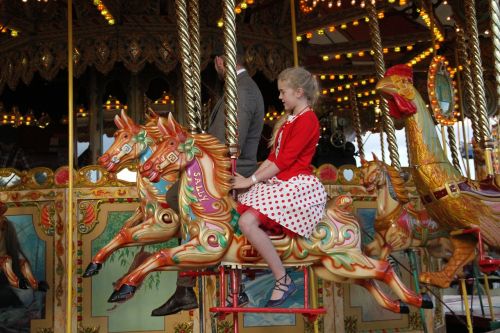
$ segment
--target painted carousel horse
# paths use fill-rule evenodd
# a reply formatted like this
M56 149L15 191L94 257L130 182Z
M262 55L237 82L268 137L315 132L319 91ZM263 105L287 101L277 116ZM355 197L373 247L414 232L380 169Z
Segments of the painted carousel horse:
M27 289L30 287L34 290L46 291L50 288L45 281L38 281L32 272L30 264L26 256L23 252L20 245L15 228L12 223L3 215L7 212L7 207L4 203L0 202L0 271L3 272L10 286L22 289Z
M134 213L125 223L117 235L96 254L87 268L83 276L89 277L98 273L106 259L115 251L123 247L159 243L169 240L178 235L180 224L177 215L166 203L165 194L171 183L166 177L154 184L137 173L137 184L140 204ZM112 145L98 160L100 165L113 172L122 166L138 158L140 167L151 155L161 137L157 124L165 119L157 116L154 112L150 112L146 125L138 125L122 111L120 116L116 115L114 120L118 129L114 135L115 139Z
M157 124L164 138L150 158L141 167L141 174L154 182L163 177L180 177L179 203L181 224L181 233L185 242L178 247L163 249L153 254L132 272L121 278L108 302L120 302L132 297L147 275L153 271L206 268L222 263L251 264L262 264L263 260L242 234L238 227L238 216L235 210L236 203L229 194L231 175L227 148L209 134L190 134L169 115L168 122ZM361 251L359 225L355 217L333 201L327 204L326 214L309 239L285 235L271 236L272 241L285 265L292 266L313 265L316 273L324 279L342 282L354 281L368 289L382 306L396 312L405 312L409 309L405 304L389 299L373 280L379 280L387 284L403 302L419 307L433 307L427 295L417 295L402 283L388 262L370 258Z
M454 247L454 251L449 261L441 272L426 272L421 274L420 281L442 287L448 287L457 272L466 264L472 261L475 257L476 246L478 241L475 236L467 233L467 229L479 229L483 239L489 246L498 249L500 245L500 193L491 186L483 186L479 183L463 177L459 171L450 164L443 150L435 129L435 125L430 113L424 101L412 84L412 69L405 65L398 65L389 69L383 79L377 84L376 89L388 98L391 116L398 118L405 118L406 132L409 149L411 171L414 182L424 204L431 218L443 228L450 230L466 229L460 235L452 235L450 239Z
M429 217L425 209L417 210L409 203L410 199L403 179L395 168L382 162L373 153L374 161L362 161L362 183L369 193L377 192L377 215L374 226L375 231L374 240L365 247L365 253L370 256L375 256L384 261L392 251L398 251L416 247L425 247L433 257L448 257L451 250L448 233Z

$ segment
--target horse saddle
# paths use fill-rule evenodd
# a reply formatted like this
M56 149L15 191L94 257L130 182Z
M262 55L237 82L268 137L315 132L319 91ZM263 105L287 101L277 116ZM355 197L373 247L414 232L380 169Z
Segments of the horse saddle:
M444 186L434 190L427 194L421 196L423 203L426 204L436 201L448 196L456 197L462 193L472 196L480 200L500 202L500 190L493 178L491 180L487 179L480 182L474 182L469 180L465 180L460 182L447 182Z

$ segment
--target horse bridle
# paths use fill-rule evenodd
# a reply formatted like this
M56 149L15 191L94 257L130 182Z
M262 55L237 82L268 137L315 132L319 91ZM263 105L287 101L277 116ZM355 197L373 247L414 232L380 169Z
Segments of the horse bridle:
M378 189L383 186L385 185L385 177L382 177L384 173L383 172L382 168L379 164L378 167L377 167L367 175L368 177L366 178L370 179L372 175L372 174L376 173L376 175L374 178L374 182L372 182L376 184L376 188ZM384 183L379 183L379 178L381 178L383 182Z
M128 143L126 143L120 147L119 152L119 153L115 155L111 158L111 162L116 164L119 163L121 158L132 151L132 146Z
M121 158L126 155L130 153L133 149L133 146L137 145L138 143L136 140L132 145L128 142L123 144L119 149L119 153L115 155L111 158L111 162L115 164L119 163ZM137 135L133 136L131 140L136 137L140 134L147 131L143 129L143 130L138 133Z

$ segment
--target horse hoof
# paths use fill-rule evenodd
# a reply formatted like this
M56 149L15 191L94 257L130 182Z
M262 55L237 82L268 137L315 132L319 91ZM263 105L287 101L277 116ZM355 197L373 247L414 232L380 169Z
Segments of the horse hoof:
M407 314L411 312L410 311L409 306L405 303L401 301L399 301L399 313L403 314Z
M422 301L421 308L426 309L433 309L433 303L431 298L428 294L424 293L422 295L421 293Z
M19 281L18 288L20 289L24 289L24 290L29 288L30 286L28 281L23 278L22 277Z
M83 277L90 277L99 273L100 269L102 268L102 264L101 263L97 263L91 262L87 267L83 275Z
M133 296L137 288L134 286L124 284L124 285L121 286L119 290L115 290L108 300L109 303L122 302L124 302L129 299Z

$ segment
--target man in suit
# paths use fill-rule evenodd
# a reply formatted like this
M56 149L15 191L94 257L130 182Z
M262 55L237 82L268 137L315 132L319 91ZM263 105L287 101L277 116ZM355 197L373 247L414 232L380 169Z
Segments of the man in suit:
M247 178L257 170L257 152L264 121L264 103L262 95L256 83L250 76L244 67L244 49L238 41L236 60L237 82L237 113L240 155L237 161L236 171ZM198 307L196 296L194 292L195 278L191 277L177 277L177 289L168 301L152 312L152 316L163 316L177 313L182 310L190 310ZM225 136L225 110L224 96L222 96L215 105L210 117L208 132L218 138L221 142L226 143ZM214 50L214 65L219 78L223 80L226 71L223 46L219 44ZM178 210L178 182L168 190L166 197L167 202L172 209ZM247 297L240 289L239 304L249 302Z

